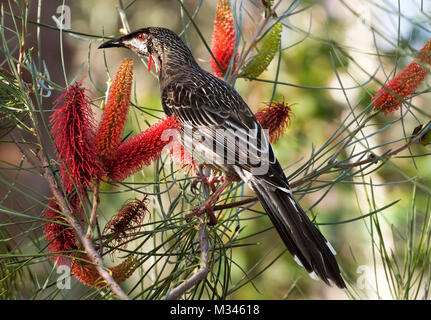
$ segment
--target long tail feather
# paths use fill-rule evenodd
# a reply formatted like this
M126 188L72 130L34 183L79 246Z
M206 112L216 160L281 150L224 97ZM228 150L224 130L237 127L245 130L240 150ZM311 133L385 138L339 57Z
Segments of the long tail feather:
M335 258L335 250L310 220L303 210L295 200L290 189L284 188L277 188L258 176L253 176L248 172L246 181L256 194L287 248L294 258L296 262L305 268L313 279L321 278L328 285L334 284L341 288L345 288L346 286L341 276L339 268Z

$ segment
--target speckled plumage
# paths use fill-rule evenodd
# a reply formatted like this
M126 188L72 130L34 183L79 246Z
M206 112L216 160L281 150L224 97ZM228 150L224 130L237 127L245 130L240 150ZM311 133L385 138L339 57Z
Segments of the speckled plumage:
M102 48L117 46L127 47L143 56L151 56L157 66L155 71L158 75L163 109L167 115L176 115L182 123L184 133L188 130L197 130L202 133L203 140L210 139L215 142L210 146L204 147L204 156L195 158L198 162L210 165L225 172L228 176L237 175L253 189L286 246L295 260L307 270L313 278L317 276L330 286L334 282L340 289L345 287L332 247L309 219L303 210L295 200L287 180L270 144L267 136L252 112L236 90L223 81L200 68L187 47L177 35L168 29L156 27L151 27L138 30L121 38L102 44ZM198 142L184 134L182 142L187 151L192 152L194 145L189 142ZM227 132L226 139L233 138L234 143L225 143L215 138L219 131ZM256 173L255 169L264 164L267 169L264 173ZM228 152L235 155L232 163L226 161ZM221 156L216 146L220 147L225 151ZM135 40L137 36L144 38L142 43ZM238 132L245 135L238 138ZM243 141L247 142L244 149ZM240 161L246 157L246 162Z

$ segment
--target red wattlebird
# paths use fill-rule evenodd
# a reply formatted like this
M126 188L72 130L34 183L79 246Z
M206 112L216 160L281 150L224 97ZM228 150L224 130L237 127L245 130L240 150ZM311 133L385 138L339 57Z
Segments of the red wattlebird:
M314 279L320 278L328 285L334 283L341 288L346 288L334 256L335 252L331 245L309 219L294 198L285 175L276 157L266 134L250 109L236 90L223 81L200 68L189 49L175 33L165 28L153 27L140 29L122 37L104 43L98 48L125 47L141 56L149 59L149 69L153 63L158 76L163 108L166 115L176 115L183 125L182 142L185 148L200 163L224 172L225 180L202 207L195 212L199 214L210 211L213 204L223 190L234 180L240 178L254 191L286 246L298 264L302 265ZM199 131L198 138L190 132Z

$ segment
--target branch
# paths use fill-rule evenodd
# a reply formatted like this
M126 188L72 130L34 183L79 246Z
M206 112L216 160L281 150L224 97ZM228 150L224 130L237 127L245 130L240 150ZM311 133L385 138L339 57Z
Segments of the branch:
M124 10L124 8L123 4L121 0L119 0L119 5L118 10L122 24L124 30L126 34L130 33L130 29L126 14Z
M199 269L196 273L179 285L170 291L167 295L165 299L168 300L176 300L189 289L198 284L202 280L206 277L209 271L209 257L208 259L209 243L208 234L206 230L206 224L204 216L200 218L199 229L199 237L201 252L200 256L201 260L201 264Z
M98 181L97 180L94 184L93 198L92 209L88 227L86 237L90 238L92 234L92 229L93 229L96 218L97 209L99 204L100 204L99 189L100 182Z
M199 240L201 252L200 259L201 257L201 264L199 270L192 276L187 280L173 289L169 292L165 299L168 300L173 300L177 299L189 289L196 285L208 275L209 269L208 257L209 243L208 234L206 230L206 223L205 214L199 217L200 222L199 225ZM207 200L209 197L209 187L207 184L203 184L205 197ZM201 173L203 175L207 177L210 175L210 170L206 168L205 174ZM203 166L200 166L199 170L202 170Z
M41 165L36 164L28 151L22 147L12 132L10 134L13 141L31 164L40 172L47 182L52 194L62 209L62 213L64 214L67 221L74 229L89 258L96 268L100 276L105 280L107 285L111 290L115 294L119 297L125 299L130 300L130 298L121 288L104 265L103 259L96 250L91 240L86 235L80 223L70 210L63 194L57 185L54 177L50 169L50 165L43 151L40 156Z
M377 162L382 159L385 158L387 159L403 151L413 145L417 143L430 131L431 131L431 120L416 136L414 139L410 139L407 143L400 147L394 150L388 152L379 157L374 156L370 156L369 158L359 161L353 163L341 164L343 163L337 164L333 167L340 168L351 168L355 167L374 162Z
M258 200L257 197L251 197L253 198L245 199L240 201L228 203L227 204L219 205L214 206L213 211L217 211L240 206L254 202Z
M357 127L353 132L342 144L337 150L331 157L331 158L328 162L328 164L333 164L338 156L346 147L353 139L356 135L366 124L370 120L376 115L378 114L378 110L377 112L372 113L368 116L365 119L360 126Z

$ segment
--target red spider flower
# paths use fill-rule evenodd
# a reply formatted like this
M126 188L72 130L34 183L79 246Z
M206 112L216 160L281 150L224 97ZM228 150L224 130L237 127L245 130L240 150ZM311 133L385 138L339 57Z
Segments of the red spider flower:
M375 94L372 100L374 102L375 110L381 110L385 113L391 113L399 109L403 100L409 97L414 93L421 82L425 79L426 73L423 67L415 62L411 62L407 67L400 72Z
M112 158L106 160L105 164L107 171L109 177L116 181L121 181L136 172L142 169L143 165L149 165L152 161L157 159L160 155L165 146L169 144L172 140L176 131L180 126L180 124L175 116L170 116L159 121L146 130L137 135L130 138L123 142L118 148L115 154Z
M80 257L82 260L75 259L72 265L71 274L79 281L85 285L90 286L97 288L103 288L106 284L103 278L99 274L95 266L94 265L83 260L89 260L88 256L82 253ZM139 261L137 255L132 255L118 265L111 268L109 268L113 278L118 283L123 282L128 279L139 266Z
M431 39L428 40L428 41L423 47L420 51L417 56L419 60L423 63L430 64L431 66Z
M55 143L59 161L61 161L60 172L66 191L69 192L74 189L74 183L81 192L91 185L94 178L100 177L102 173L102 169L101 165L98 161L94 148L94 135L93 116L90 104L84 88L78 83L68 87L66 92L57 99L55 103L55 111L50 118L51 132Z
M96 133L96 149L97 153L102 160L109 159L113 157L121 141L127 116L129 109L132 83L133 79L133 71L134 59L124 59L116 74L110 90L106 106Z
M231 9L227 0L219 0L217 6L216 16L213 29L211 50L219 65L219 67L215 61L211 56L210 64L214 75L220 77L224 75L228 68L235 51L235 44L236 36L233 17ZM234 60L236 63L237 58L236 54Z
M404 99L406 99L416 92L418 86L425 78L429 70L425 67L414 61L413 61L401 71L382 88L378 91L372 99L376 110L381 110L385 113L391 113L399 109ZM431 64L431 38L421 50L418 54L417 57L420 62Z
M111 218L103 230L103 234L107 234L110 233L109 238L113 240L115 246L122 244L120 248L126 248L129 241L133 239L133 235L139 232L146 214L149 213L147 206L147 197L145 196L142 200L136 199L130 199L125 202L117 214Z
M74 250L78 250L76 243L74 229L67 224L67 222L62 215L60 206L53 199L48 203L48 207L45 209L44 218L53 221L44 224L45 241L49 242L48 248L49 252L56 255L55 260L55 265L69 264ZM76 209L78 205L77 201L79 200L75 196L71 201L71 205Z
M290 118L292 113L291 106L287 105L283 99L283 103L274 102L274 101L270 103L265 107L259 110L255 115L257 119L263 128L269 130L269 138L271 143L275 143L286 130L290 123Z

